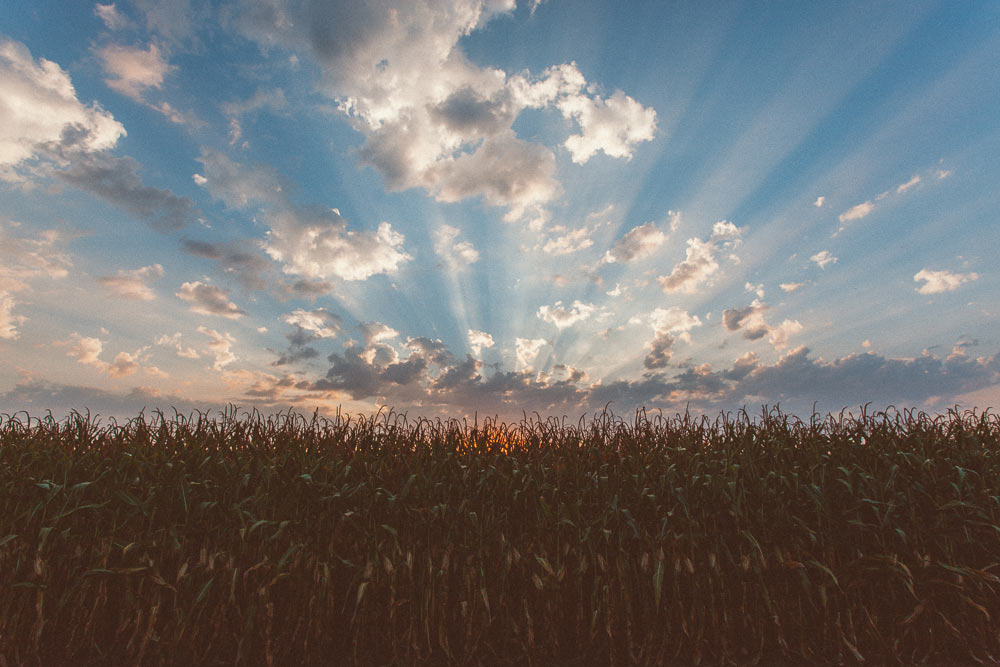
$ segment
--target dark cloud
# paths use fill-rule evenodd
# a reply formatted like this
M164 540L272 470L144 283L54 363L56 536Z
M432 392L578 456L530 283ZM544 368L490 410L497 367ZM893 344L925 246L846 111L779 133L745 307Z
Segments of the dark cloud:
M180 229L196 219L200 212L188 197L180 197L170 191L144 185L139 175L141 165L131 157L113 157L103 153L76 154L69 168L55 172L57 176L66 182L89 192L147 222L155 229L162 232Z
M498 132L511 125L514 115L507 95L499 95L492 99L485 99L469 85L457 89L442 102L431 108L431 115L445 125L449 130L463 134L486 135Z
M673 337L668 334L663 333L656 336L651 344L651 350L644 360L644 366L648 369L661 369L667 366L672 356L672 352L671 348L675 341Z

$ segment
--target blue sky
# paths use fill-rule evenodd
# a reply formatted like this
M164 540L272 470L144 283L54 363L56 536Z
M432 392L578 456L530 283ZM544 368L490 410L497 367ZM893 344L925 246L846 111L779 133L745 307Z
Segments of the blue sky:
M0 412L65 415L72 408L122 417L146 409L240 407L365 412L384 406L428 416L552 414L576 417L603 408L717 411L776 404L797 414L890 404L936 411L1000 404L1000 339L996 257L1000 242L1000 83L1000 4L989 2L704 3L465 0L368 2L140 0L90 4L15 0L0 7Z

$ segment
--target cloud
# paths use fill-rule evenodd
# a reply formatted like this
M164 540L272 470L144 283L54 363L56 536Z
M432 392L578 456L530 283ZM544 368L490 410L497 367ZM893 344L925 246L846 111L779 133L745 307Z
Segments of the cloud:
M110 87L120 93L140 103L146 103L143 94L147 89L157 89L162 85L164 78L171 68L157 44L150 44L147 49L112 44L104 47L98 51L105 72L110 77L104 81Z
M0 291L0 339L15 340L19 337L19 332L17 329L26 319L23 315L14 315L13 310L18 303L10 294L5 291Z
M921 182L921 178L919 175L915 175L905 183L899 185L896 189L896 193L902 193L906 191L915 186Z
M648 222L630 230L609 249L602 259L602 263L611 263L616 262L625 263L649 256L666 241L667 235L659 229L654 222Z
M652 108L644 107L621 91L617 91L609 98L593 98L580 94L568 96L556 104L565 117L573 119L577 124L581 133L572 135L563 143L571 155L573 162L580 164L586 163L593 155L600 151L611 157L631 159L636 143L654 139L656 127L656 113Z
M758 298L763 299L765 296L765 289L763 284L754 284L749 282L745 282L744 289L748 292L754 293Z
M198 210L189 198L178 196L171 191L144 185L138 174L140 167L139 163L130 157L114 157L99 153L87 153L75 157L69 168L55 172L57 176L68 183L85 190L147 222L155 229L162 232L177 230L192 222L198 216Z
M61 279L66 277L72 264L71 256L60 247L66 239L65 234L55 229L41 230L33 237L14 237L7 231L7 227L0 222L0 291L14 292L28 289L30 281L40 278Z
M669 276L661 276L657 279L664 292L674 292L695 293L699 284L703 282L710 276L718 270L719 266L715 258L715 245L697 238L692 238L687 241L687 249L685 259L676 265Z
M216 330L202 326L198 326L196 330L210 339L207 344L208 354L214 358L214 362L212 368L217 371L221 371L226 366L236 360L236 356L232 351L232 345L236 342L234 337L230 334L225 332L221 333Z
M672 356L672 347L675 341L673 337L665 333L658 333L648 346L650 350L643 362L645 368L652 370L666 368Z
M494 340L492 336L485 332L469 329L467 333L469 346L474 355L480 355L484 348L492 348L494 345Z
M963 284L977 280L979 276L974 272L963 274L950 272L946 270L931 270L924 268L914 275L913 280L917 282L925 280L925 284L915 290L922 294L936 294L955 290Z
M818 208L820 208L824 206L826 197L822 196L820 196L814 201L813 205Z
M105 24L109 30L121 30L131 26L131 22L122 13L117 10L115 3L105 5L98 3L94 7L94 12Z
M552 231L562 235L551 237L542 245L542 249L545 253L558 256L574 253L587 248L593 245L593 240L590 238L591 230L585 227L570 231L564 226L560 225L552 228Z
M773 326L768 323L762 313L768 309L767 305L756 299L750 305L742 308L725 309L722 314L722 322L725 329L733 332L742 330L743 339L752 340L757 340L767 336L770 343L777 349L782 349L787 346L790 336L802 331L803 327L797 320L786 319L781 324Z
M68 341L58 341L55 345L68 346L66 355L75 358L78 363L89 366L102 373L106 373L113 378L120 378L129 376L140 370L140 357L149 347L141 347L133 353L119 352L110 363L104 361L99 358L103 350L103 342L95 337L86 337L74 332ZM163 375L161 371L151 366L155 374Z
M554 324L558 329L562 330L587 319L598 310L596 306L576 300L569 308L562 305L562 301L558 301L552 306L542 305L537 312L537 316L544 321Z
M532 364L537 357L541 350L548 342L544 339L527 339L519 337L515 339L515 352L517 368L522 369L530 368Z
M692 315L679 307L671 307L666 309L657 308L652 311L649 318L657 338L667 334L677 334L679 338L690 343L690 330L703 325L698 315Z
M322 0L255 2L237 2L233 25L266 49L277 45L312 56L324 75L323 90L366 139L358 155L381 174L390 190L421 187L443 202L481 196L486 204L508 208L508 220L545 217L544 207L562 191L555 177L555 154L547 147L517 138L512 128L520 113L526 109L557 108L577 129L564 143L573 160L581 164L599 150L616 157L630 158L637 144L654 138L656 113L620 91L603 98L572 63L553 67L534 78L527 72L511 75L497 68L475 65L465 54L460 41L499 14L513 11L515 2L391 0L381 3L330 3Z
M189 309L196 314L217 315L231 319L238 319L247 313L231 302L230 302L225 291L217 287L198 281L183 283L180 288L175 294L179 298L192 304Z
M728 221L722 220L714 223L711 236L707 241L697 238L688 239L685 259L675 265L669 276L660 276L656 279L665 293L680 292L691 294L696 293L699 285L704 282L719 269L719 265L715 258L716 253L724 248L731 248L739 244L744 229Z
M869 200L848 209L837 217L841 223L862 219L871 213L876 206Z
M277 88L271 90L259 89L249 98L245 100L223 103L221 107L224 114L231 116L242 116L263 109L268 109L276 111L281 111L287 109L288 103L283 89Z
M323 308L319 308L311 311L298 309L282 317L283 321L310 333L319 338L331 338L336 336L340 329L342 322L340 317Z
M398 337L399 333L394 329L382 323L376 322L363 322L359 324L366 346L371 346L371 345Z
M69 76L59 65L46 59L34 60L26 46L18 42L0 39L0 143L0 178L17 181L18 175L12 168L43 153L45 146L58 144L70 139L79 150L98 151L112 148L126 132L122 124L95 102L88 106L79 102Z
M290 201L278 175L271 169L259 166L251 167L237 163L217 152L203 149L200 160L205 168L201 183L211 194L233 208L260 207L269 230L262 247L270 257L281 264L283 272L314 281L336 277L345 280L364 280L374 275L395 273L400 265L412 257L401 249L405 240L388 222L381 222L375 231L349 230L346 222L337 209L314 205L297 205Z
M789 293L794 292L804 286L804 283L799 283L793 282L791 283L781 283L779 286L784 292Z
M102 285L110 295L121 298L143 300L155 300L155 293L146 283L147 279L161 278L164 274L163 266L156 264L132 270L119 270L116 276L102 276L97 278L98 283Z
M479 254L470 241L456 241L461 233L459 229L443 223L434 233L434 250L450 266L456 268L462 268L479 260Z
M154 340L154 344L174 347L178 357L190 359L198 359L201 355L194 347L184 347L181 342L181 333L177 332L171 336L161 335Z
M826 250L823 250L810 257L810 260L816 263L821 269L825 269L826 266L832 263L836 263L839 259Z

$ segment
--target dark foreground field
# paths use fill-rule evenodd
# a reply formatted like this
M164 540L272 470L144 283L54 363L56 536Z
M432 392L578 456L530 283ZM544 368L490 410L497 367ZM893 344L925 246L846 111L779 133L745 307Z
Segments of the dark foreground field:
M0 422L0 665L376 665L997 664L1000 646L1000 420L994 413L952 413L940 417L894 412L801 421L774 411L708 419L648 417L643 411L627 422L606 413L576 425L538 420L518 424L410 421L391 413L370 419L328 421L289 413L272 417L232 410L216 418L159 415L106 425L78 415L61 422L4 416Z

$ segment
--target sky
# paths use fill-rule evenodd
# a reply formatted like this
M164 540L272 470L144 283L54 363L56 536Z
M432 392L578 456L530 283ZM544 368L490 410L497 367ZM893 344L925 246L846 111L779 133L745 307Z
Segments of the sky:
M365 415L387 406L412 416L583 416L604 409L715 413L772 406L799 415L891 406L936 411L1000 406L1000 219L1000 2L601 2L585 0L224 0L122 0L111 3L10 0L0 4L0 413L63 417L73 409L122 418L153 410L247 408Z

